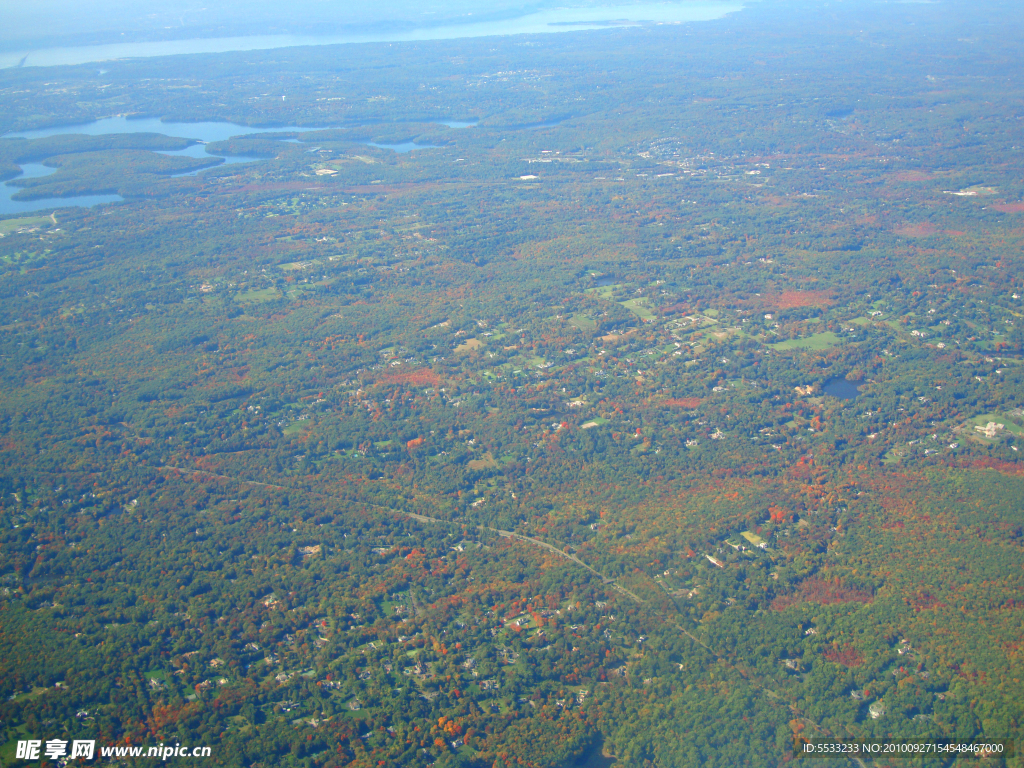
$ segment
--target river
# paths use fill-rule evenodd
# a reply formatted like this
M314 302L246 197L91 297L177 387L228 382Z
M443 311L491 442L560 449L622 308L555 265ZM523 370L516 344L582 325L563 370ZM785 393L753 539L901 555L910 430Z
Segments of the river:
M530 13L517 18L408 29L392 32L381 31L322 36L306 35L270 35L205 38L34 49L0 53L0 67L74 65L117 59L271 49L301 46L440 40L493 36L569 32L648 23L664 24L715 20L743 8L743 4L734 0L695 0L691 2L641 2L633 4L582 8L552 8Z

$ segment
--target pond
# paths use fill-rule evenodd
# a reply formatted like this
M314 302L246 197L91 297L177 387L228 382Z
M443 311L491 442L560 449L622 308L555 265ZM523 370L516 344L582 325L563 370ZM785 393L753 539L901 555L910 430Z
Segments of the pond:
M854 399L860 394L859 387L864 381L850 381L845 378L839 377L835 377L825 382L823 386L823 390L825 394L841 399L850 400Z
M605 746L604 738L600 738L591 749L577 760L565 767L568 768L611 768L617 763L616 758L608 755Z

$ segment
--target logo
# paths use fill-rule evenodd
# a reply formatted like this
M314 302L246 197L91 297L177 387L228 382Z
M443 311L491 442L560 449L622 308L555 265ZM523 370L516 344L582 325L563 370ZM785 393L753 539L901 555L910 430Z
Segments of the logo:
M63 757L93 759L95 751L95 740L72 740L70 754L68 750L69 742L65 740L51 739L44 742L40 740L18 740L16 751L16 758L24 760L37 760L41 758L53 760Z

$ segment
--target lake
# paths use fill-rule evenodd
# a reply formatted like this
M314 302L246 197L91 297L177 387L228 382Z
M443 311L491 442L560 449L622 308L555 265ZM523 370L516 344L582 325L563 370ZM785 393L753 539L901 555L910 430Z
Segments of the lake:
M49 210L76 205L90 206L102 203L119 201L123 199L118 195L102 195L84 196L73 198L49 198L27 201L14 201L9 198L20 189L4 185L0 191L0 214L9 214L37 212L41 210ZM39 178L55 172L56 168L48 167L38 163L25 163L21 165L23 172L18 178Z
M103 203L118 202L124 200L121 196L114 194L81 196L69 198L46 198L24 201L11 200L10 196L18 189L5 186L0 194L0 214L9 214L32 213L42 211L53 211L61 208L79 206L89 207Z
M202 142L180 150L159 152L168 155L177 155L201 158L218 157L224 159L224 164L258 162L262 158L208 153L205 144L247 134L281 132L303 132L321 130L335 126L295 126L253 127L222 121L188 123L162 121L158 118L128 118L120 116L101 119L89 123L46 128L6 134L3 138L21 138L32 139L71 134L97 135L145 132L194 139ZM0 214L23 213L72 206L87 206L124 200L118 195L99 195L20 201L10 199L21 188L0 184ZM437 147L432 145L409 142L394 144L360 142L368 145L401 153ZM45 176L57 170L37 163L21 164L24 173L12 180ZM432 121L454 128L470 128L476 126L476 121L439 121ZM196 175L210 168L203 168L174 176ZM290 142L301 143L296 139L286 139Z
M291 125L274 128L244 126L227 122L200 122L196 123L164 122L157 118L130 119L121 116L106 118L83 124L59 126L7 134L2 138L23 138L32 139L71 134L97 135L147 132L194 139L204 142L181 150L160 152L169 155L183 155L193 157L222 157L226 163L253 162L260 158L236 156L211 155L206 152L205 143L226 140L230 137L273 130L286 131L311 130ZM23 213L73 206L87 206L124 200L118 195L98 195L18 201L12 200L11 196L19 191L18 187L5 184L0 187L0 214ZM10 181L47 175L57 170L36 163L21 164L23 173ZM178 175L196 175L206 168Z
M195 139L208 143L225 140L235 136L276 131L287 132L318 130L323 128L291 126L257 127L236 124L224 121L208 122L165 122L158 118L129 118L118 116L105 118L87 123L52 127L4 134L4 138L41 138L58 135L72 134L97 135L147 132L179 137Z
M825 394L838 398L848 400L854 399L860 394L859 387L863 382L859 381L851 382L844 378L836 377L825 382L823 386L823 390Z
M696 0L692 2L640 2L635 4L582 8L553 8L526 14L518 18L401 30L393 32L379 31L324 36L306 35L270 35L205 38L22 50L0 54L0 67L74 65L117 59L271 49L301 46L440 40L507 35L553 33L603 29L647 23L665 24L715 20L743 8L743 3L732 1Z

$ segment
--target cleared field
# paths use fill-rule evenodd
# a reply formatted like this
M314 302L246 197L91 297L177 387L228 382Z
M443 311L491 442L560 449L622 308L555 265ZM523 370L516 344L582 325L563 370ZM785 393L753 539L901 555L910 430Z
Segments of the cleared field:
M236 301L244 303L259 303L276 300L282 297L281 293L277 288L271 287L263 289L246 291L240 293L235 296Z
M47 255L49 250L44 251L20 251L10 254L0 256L0 263L11 265L21 265L23 270L26 265Z
M483 455L483 458L471 460L467 462L467 467L476 470L489 468L498 466L498 462L494 458L492 452L488 452Z
M580 315L575 315L569 319L569 324L583 331L595 331L597 326L596 321L588 317Z
M303 261L280 264L278 267L284 271L295 271L308 269L316 266L320 266L321 262L316 260L310 260L308 261Z
M774 349L786 350L795 349L824 350L839 343L840 338L830 331L822 332L802 339L794 339L781 342L771 345Z
M655 316L646 305L648 300L643 298L631 299L620 303L621 305L635 314L643 320L653 320Z
M49 227L54 223L49 216L37 216L35 217L27 217L0 221L0 235L5 236L18 231L20 229L43 227Z
M614 285L598 286L600 287L589 288L584 291L587 293L595 293L600 297L606 299L610 299L616 290L623 288L623 284L612 284Z

